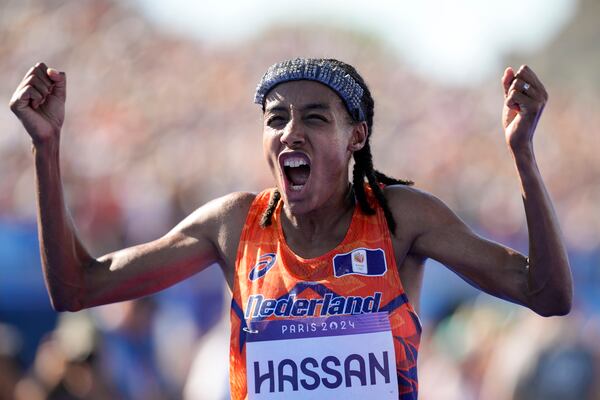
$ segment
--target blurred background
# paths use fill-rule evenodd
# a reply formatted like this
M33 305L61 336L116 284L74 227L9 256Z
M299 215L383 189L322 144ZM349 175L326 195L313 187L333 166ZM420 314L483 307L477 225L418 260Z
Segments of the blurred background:
M298 56L334 57L355 65L369 84L377 104L372 146L376 168L394 176L415 180L416 186L441 198L480 234L527 253L527 236L519 185L500 125L502 101L501 75L506 65L530 64L544 82L551 97L535 136L536 157L555 204L567 243L575 281L575 304L569 317L544 319L527 310L478 292L437 263L427 262L420 314L424 327L419 369L421 399L600 399L600 157L600 45L600 2L593 0L529 0L384 2L334 1L277 2L232 0L219 2L82 0L4 0L0 1L0 199L0 399L227 399L229 293L217 266L154 296L76 313L53 313L42 280L37 238L33 165L29 137L8 109L8 101L24 73L39 60L68 73L67 117L62 134L61 165L67 204L82 238L93 256L157 238L206 201L233 191L258 191L273 184L261 150L261 114L252 101L255 84L271 63Z

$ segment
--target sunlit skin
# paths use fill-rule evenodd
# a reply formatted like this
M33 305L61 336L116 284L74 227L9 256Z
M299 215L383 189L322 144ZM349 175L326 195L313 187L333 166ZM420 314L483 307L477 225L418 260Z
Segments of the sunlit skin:
M285 222L291 224L306 240L315 240L323 233L330 235L330 227L337 226L342 217L346 221L340 225L348 225L355 200L349 195L348 165L353 152L360 149L364 145L366 136L366 124L352 122L340 98L329 88L319 83L310 81L293 81L280 84L270 91L265 100L265 109L263 117L263 147L266 159L284 200ZM302 152L310 159L310 177L301 192L292 190L284 175L280 160L281 155L290 152Z

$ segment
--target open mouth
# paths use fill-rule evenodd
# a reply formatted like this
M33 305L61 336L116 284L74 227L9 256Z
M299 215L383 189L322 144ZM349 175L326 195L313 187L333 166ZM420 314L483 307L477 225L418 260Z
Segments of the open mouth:
M289 188L293 191L301 191L307 183L310 176L311 167L310 166L310 160L305 153L294 151L296 152L282 153L280 156L280 162Z

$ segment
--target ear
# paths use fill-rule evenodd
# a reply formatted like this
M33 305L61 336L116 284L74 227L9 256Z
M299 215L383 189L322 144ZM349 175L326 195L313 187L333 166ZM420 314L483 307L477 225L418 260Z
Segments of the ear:
M367 122L363 121L358 123L353 126L352 135L348 146L348 150L352 152L358 151L362 149L367 141L368 135L368 131Z

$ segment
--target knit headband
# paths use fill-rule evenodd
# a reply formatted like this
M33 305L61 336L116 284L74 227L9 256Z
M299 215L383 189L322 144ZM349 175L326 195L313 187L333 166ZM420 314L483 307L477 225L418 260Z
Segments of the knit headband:
M365 113L361 106L361 101L364 91L362 87L347 73L341 68L333 64L330 60L322 59L316 59L296 58L298 59L288 60L272 65L263 76L257 87L254 99L254 103L263 105L266 94L275 86L283 82L301 80L310 80L319 82L326 85L337 93L344 102L351 116L359 121L365 121Z

